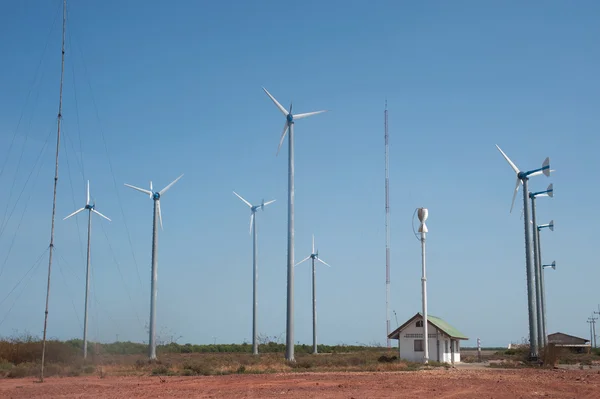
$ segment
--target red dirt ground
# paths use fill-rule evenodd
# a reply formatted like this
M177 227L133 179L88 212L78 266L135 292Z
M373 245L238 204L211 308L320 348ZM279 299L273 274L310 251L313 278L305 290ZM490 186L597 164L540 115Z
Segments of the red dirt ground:
M428 397L435 398L578 398L600 398L600 370L555 370L509 369L463 370L451 369L413 372L307 373L261 374L194 377L110 377L102 378L98 376L82 377L49 378L43 383L37 383L30 378L0 380L0 398L24 398L41 397L80 398L84 397L103 398L267 398L281 397L302 398L418 398Z

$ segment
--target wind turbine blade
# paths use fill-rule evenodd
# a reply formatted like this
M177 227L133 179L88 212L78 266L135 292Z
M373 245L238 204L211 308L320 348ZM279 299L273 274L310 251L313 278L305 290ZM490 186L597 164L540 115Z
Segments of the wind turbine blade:
M89 183L89 179L87 182L87 192L86 201L86 205L89 205L90 199L90 194Z
M544 174L545 174L545 172L541 170L534 172L528 175L528 177L538 176ZM555 172L555 170L550 170L550 172Z
M252 207L251 203L250 203L234 191L232 192L245 203L251 208L252 208Z
M310 259L312 257L310 256L309 256L305 258L304 259L297 263L296 264L295 266L297 266L302 263Z
M520 171L519 169L510 159L501 149L497 144L496 146L497 148L501 153L506 160L510 165L513 170L518 174Z
M518 177L516 183L516 184L512 200L511 206L510 213L512 213L512 208L513 210L515 200L519 189L520 183L521 185L521 181Z
M312 236L312 254L316 253L315 252L314 236L314 233Z
M318 261L329 267L331 267L331 266L321 259L319 258L317 258L317 262Z
M288 112L272 95L263 87L263 89L273 102L286 117L289 113Z
M286 121L284 127L284 129L282 133L277 151L276 155L278 155L286 135L287 131L289 127L287 120Z
M263 206L266 206L270 204L275 202L277 200L273 200L269 201L263 204Z
M64 218L63 220L65 220L85 210L85 208L81 208Z
M328 112L328 110L320 110L322 111L317 111L313 112L298 114L293 116L294 120L305 118L310 116L323 113Z
M160 204L160 200L157 200L157 208L159 220L161 228L161 230L164 230L163 227L162 217Z
M179 180L183 177L183 174L176 179L164 188L159 192L159 195L162 195L168 190Z
M137 187L127 184L124 185L128 187L129 187L141 192L150 195L151 197L153 193L151 191L147 190Z
M252 233L252 229L254 221L255 213L253 212L251 213L250 224L250 234Z
M112 220L101 213L94 209L92 209L92 213L93 212L97 214L105 219L109 221L110 221Z

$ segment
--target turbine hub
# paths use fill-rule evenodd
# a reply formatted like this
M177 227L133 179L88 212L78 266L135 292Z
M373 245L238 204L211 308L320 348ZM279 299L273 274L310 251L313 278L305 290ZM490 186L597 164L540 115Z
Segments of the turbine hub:
M153 200L159 200L160 198L160 193L156 192L154 192L152 196Z
M89 205L89 204L85 206L85 209L90 209L88 210L94 209L95 205L96 204L92 205Z
M288 122L289 123L293 123L293 116L290 112L286 117L286 118Z
M521 179L522 180L526 178L527 178L528 175L524 172L520 172L517 174L517 178Z

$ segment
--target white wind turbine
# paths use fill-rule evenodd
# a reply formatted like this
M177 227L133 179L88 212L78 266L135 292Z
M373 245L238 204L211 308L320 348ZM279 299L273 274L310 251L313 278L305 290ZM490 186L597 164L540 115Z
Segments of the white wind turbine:
M253 315L252 338L253 355L258 355L257 326L257 281L258 277L257 260L257 233L255 215L257 210L260 209L264 211L264 207L276 201L275 199L267 202L262 201L261 205L254 206L234 191L233 193L240 199L249 206L251 211L250 224L250 231L253 235Z
M313 315L313 354L318 354L317 346L316 313L316 282L315 261L320 262L329 267L332 267L324 261L319 257L318 250L315 252L314 236L313 234L312 241L312 251L310 255L301 261L296 264L296 266L310 259L312 260L312 293Z
M149 358L152 360L156 359L156 336L155 332L156 320L157 281L157 262L158 228L158 222L159 222L162 230L162 218L160 204L160 200L162 196L168 190L180 179L183 177L183 174L176 179L160 191L154 193L152 183L150 180L150 190L147 190L127 184L124 185L146 194L154 201L153 224L152 258L151 287L151 304L150 315L149 338Z
M91 248L92 213L94 213L109 221L112 220L99 212L95 208L95 201L90 205L90 198L89 179L87 182L86 200L86 204L84 207L77 210L63 219L63 221L86 210L88 211L88 225L87 248L86 280L85 297L84 325L83 338L83 356L85 360L87 357L87 344L88 310L89 289L90 277Z
M512 212L517 193L521 184L523 185L523 198L524 220L526 260L526 271L528 299L529 326L530 344L530 360L537 360L538 356L538 345L536 307L536 293L534 275L534 270L531 259L531 251L529 227L529 216L528 197L529 193L528 188L528 183L529 177L543 174L550 177L550 162L549 157L545 159L541 168L528 171L521 171L500 148L497 144L497 148L516 174L516 182L510 210Z
M278 154L289 129L288 148L288 231L287 254L287 305L286 328L286 349L285 358L289 361L295 361L294 356L294 341L293 337L294 331L293 303L294 285L294 121L300 119L325 112L325 110L299 114L292 114L292 104L290 104L290 108L288 112L263 86L265 92L286 118L283 131L280 140L277 152Z

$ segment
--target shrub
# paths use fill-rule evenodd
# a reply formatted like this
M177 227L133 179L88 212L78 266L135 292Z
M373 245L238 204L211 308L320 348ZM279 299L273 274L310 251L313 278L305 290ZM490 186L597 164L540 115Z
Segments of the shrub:
M153 375L166 375L169 373L169 369L165 366L163 365L159 365L159 366L153 369L152 372Z

